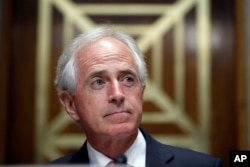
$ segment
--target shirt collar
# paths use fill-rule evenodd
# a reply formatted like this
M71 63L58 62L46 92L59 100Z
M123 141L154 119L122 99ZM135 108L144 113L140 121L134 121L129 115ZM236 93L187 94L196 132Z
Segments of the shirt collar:
M146 156L146 142L140 130L138 130L138 134L137 137L134 142L124 154L126 155L127 159L127 164L131 165L132 166L145 166ZM94 149L89 143L88 141L87 144L87 148L89 156L90 164L94 166L104 166L109 163L109 162L113 160L103 154Z
M87 143L87 148L90 162L90 166L96 167L98 167L96 166L101 167L106 165L111 161L113 160L103 154L94 149L89 143L88 141Z

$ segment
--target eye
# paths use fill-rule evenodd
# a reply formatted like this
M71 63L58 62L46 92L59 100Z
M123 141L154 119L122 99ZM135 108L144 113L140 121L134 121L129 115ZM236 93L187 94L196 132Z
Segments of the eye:
M130 76L125 76L122 81L126 86L132 86L133 85L135 81L134 77L129 75Z
M127 82L134 82L134 78L129 76L127 78L126 76L124 80Z
M105 82L101 79L96 79L91 83L91 87L94 89L100 89L104 86Z

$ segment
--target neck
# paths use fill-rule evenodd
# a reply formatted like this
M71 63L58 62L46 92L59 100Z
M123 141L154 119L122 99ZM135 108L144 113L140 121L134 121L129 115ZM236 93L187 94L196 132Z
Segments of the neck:
M125 153L128 148L132 145L136 138L138 134L138 131L135 132L129 135L126 135L118 137L117 136L111 137L106 137L102 136L94 137L87 136L88 140L88 141L91 145L94 148L98 151L110 158L113 159L114 159L118 156Z

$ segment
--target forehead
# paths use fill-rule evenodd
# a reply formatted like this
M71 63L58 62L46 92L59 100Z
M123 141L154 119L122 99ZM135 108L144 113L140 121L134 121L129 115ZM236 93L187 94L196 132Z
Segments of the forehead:
M134 58L129 48L122 42L114 38L110 37L104 37L88 44L79 50L79 51L76 56L76 63L77 67L81 70L87 70L91 68L110 65L120 63L126 64L128 66L135 68L135 63Z
M92 41L88 43L78 50L77 55L79 57L88 57L87 53L88 54L91 54L92 58L94 55L98 56L98 55L100 56L105 53L108 52L129 52L129 54L131 54L130 50L126 44L125 44L121 41L115 38L111 37L102 37L102 38Z

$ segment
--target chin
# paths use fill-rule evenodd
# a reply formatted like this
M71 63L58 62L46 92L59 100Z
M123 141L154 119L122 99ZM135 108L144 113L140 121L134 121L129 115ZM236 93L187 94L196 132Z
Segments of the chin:
M113 127L110 130L110 134L115 137L120 137L129 136L137 132L138 131L138 127L133 126L129 125L121 125Z

